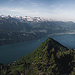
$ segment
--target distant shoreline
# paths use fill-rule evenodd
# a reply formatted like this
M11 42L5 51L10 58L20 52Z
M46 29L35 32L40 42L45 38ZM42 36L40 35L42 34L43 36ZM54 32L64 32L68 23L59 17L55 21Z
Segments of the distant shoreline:
M70 32L72 33L56 33L50 34L47 36L59 35L70 34L75 34L75 32Z

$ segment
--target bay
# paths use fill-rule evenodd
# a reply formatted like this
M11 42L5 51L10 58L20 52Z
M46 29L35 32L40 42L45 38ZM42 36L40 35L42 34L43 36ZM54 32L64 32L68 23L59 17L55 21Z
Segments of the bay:
M0 63L1 63L5 64L10 63L22 57L36 49L36 48L40 46L40 44L46 40L48 37L49 39L49 37L54 39L63 45L70 49L70 48L74 48L75 50L75 34L64 34L62 35L54 35L46 37L36 40L24 42L13 44L6 45L2 46L0 46Z

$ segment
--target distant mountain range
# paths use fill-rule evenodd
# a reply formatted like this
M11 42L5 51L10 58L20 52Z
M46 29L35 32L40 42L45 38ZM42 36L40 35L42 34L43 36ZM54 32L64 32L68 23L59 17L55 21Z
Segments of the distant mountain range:
M45 19L38 17L31 17L25 16L26 17L17 16L12 16L8 15L8 16L1 15L0 18L0 45L8 44L13 43L22 42L32 40L39 39L46 36L56 34L64 34L71 33L75 33L75 23L71 22L72 21L66 22L60 21L56 21L49 19Z
M4 15L0 15L0 18L7 18L5 19L14 18L20 20L21 22L28 21L38 22L41 21L47 21L45 20L51 21L51 19L48 19L37 17L23 16L24 17L20 16L14 16L6 15L8 16Z
M42 43L39 47L29 54L25 56L20 59L19 59L13 63L12 64L4 65L0 64L0 75L75 75L75 51L72 49L69 50L64 46L59 43L53 39L52 38L48 38L45 42Z

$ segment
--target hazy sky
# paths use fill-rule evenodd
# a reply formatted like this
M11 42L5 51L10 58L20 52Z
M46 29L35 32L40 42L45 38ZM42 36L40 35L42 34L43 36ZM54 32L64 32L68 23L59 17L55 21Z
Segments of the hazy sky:
M16 16L14 15L23 16L28 16L43 17L48 17L52 19L63 20L70 20L75 21L75 0L0 0L0 15L4 14L2 15L7 15Z

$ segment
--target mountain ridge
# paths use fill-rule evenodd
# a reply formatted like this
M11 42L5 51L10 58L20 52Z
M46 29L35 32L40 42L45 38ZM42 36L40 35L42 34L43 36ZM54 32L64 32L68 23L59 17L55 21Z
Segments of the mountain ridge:
M0 74L3 75L23 75L21 74L26 75L73 75L75 74L74 69L75 71L75 63L74 65L75 59L74 61L75 57L75 51L72 49L68 50L67 48L56 41L53 39L49 38L44 42L39 46L39 47L29 54L25 56L20 59L19 59L15 62L11 64L5 65L7 66L0 64Z
M28 63L30 63L30 61L33 62L33 61L35 58L38 58L41 52L46 49L48 52L50 52L50 50L52 50L54 48L57 53L59 51L63 52L63 51L67 51L68 49L67 49L68 48L62 45L53 39L51 38L48 38L47 40L45 40L45 42L43 42L40 46L32 52L24 57L22 57L22 59L20 59L20 62L21 62L21 60L24 60L25 61L30 58L30 61L27 61ZM24 58L26 58L25 60ZM33 57L31 58L31 57ZM33 59L32 58L33 58Z

